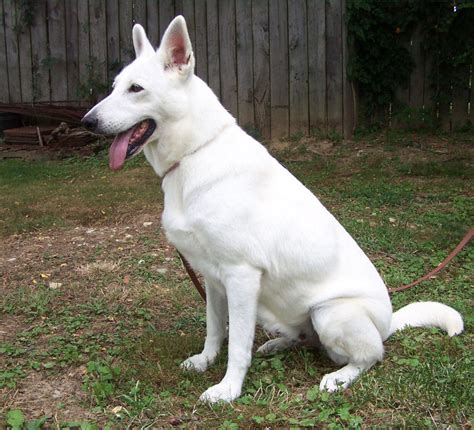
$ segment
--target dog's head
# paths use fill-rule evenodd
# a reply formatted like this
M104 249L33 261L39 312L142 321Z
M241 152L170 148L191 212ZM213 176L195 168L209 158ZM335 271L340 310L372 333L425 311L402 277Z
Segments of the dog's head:
M82 120L83 125L92 131L101 134L116 135L109 152L109 164L111 169L116 170L120 169L126 160L140 153L148 142L159 138L161 124L172 123L184 116L187 110L187 99L185 89L188 81L194 72L194 58L191 44L184 18L178 15L170 24L164 34L159 49L155 51L148 39L142 26L137 23L133 28L133 42L136 58L133 62L123 69L115 79L111 94L91 109Z

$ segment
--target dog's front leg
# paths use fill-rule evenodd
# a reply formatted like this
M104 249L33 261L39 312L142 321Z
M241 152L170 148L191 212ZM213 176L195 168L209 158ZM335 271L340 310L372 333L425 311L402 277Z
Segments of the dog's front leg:
M189 358L182 363L181 367L187 370L194 370L200 372L204 372L215 360L219 352L226 335L227 311L227 303L224 288L220 283L206 279L206 337L204 347L202 352Z
M200 399L209 402L225 401L229 402L240 396L243 382L250 364L255 330L258 299L261 273L254 268L247 266L241 266L232 270L225 280L225 289L227 297L229 317L229 354L226 374L220 383L211 387L202 394Z

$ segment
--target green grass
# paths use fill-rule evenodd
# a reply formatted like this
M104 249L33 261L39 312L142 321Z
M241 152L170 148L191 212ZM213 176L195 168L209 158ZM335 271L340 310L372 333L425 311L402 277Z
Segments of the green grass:
M132 217L135 211L152 210L158 206L161 194L158 178L138 160L134 160L119 174L107 170L107 161L103 154L99 158L73 159L60 162L55 161L39 162L27 162L15 160L0 161L0 235L5 235L49 228L71 226L78 224L89 225L120 220L124 217ZM140 193L139 199L134 197Z
M342 393L320 393L318 387L322 375L337 368L320 351L297 349L267 357L254 356L241 396L234 404L209 406L198 402L199 394L224 376L228 351L224 350L215 365L203 375L181 371L178 363L201 349L205 332L205 308L159 228L159 213L162 203L159 181L141 157L116 174L108 171L104 154L97 158L35 163L12 161L0 161L0 245L5 252L1 270L0 330L4 333L0 345L0 426L19 428L204 428L396 428L467 427L472 420L473 315L472 288L474 251L471 244L440 275L418 287L392 296L394 309L416 300L439 300L458 309L464 315L466 332L453 339L436 329L410 329L396 334L386 342L386 358ZM389 286L396 287L419 277L438 264L472 226L474 207L472 196L472 138L461 135L442 139L444 154L440 157L438 136L386 134L347 146L337 143L331 154L296 162L286 161L287 167L314 192L352 234L374 262ZM256 346L266 340L265 334L258 330Z

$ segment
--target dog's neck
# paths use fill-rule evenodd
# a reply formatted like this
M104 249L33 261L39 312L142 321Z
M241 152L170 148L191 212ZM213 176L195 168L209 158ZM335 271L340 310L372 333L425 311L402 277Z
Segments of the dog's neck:
M235 119L225 110L211 90L200 78L193 76L188 89L189 108L187 114L181 119L172 123L163 125L158 140L148 143L143 150L148 161L159 176L163 177L176 168L175 164L179 163L183 158L192 154L214 141L222 132L226 128L236 124Z
M219 136L222 133L229 127L235 124L233 123L227 123L220 129L216 136L215 136L200 146L195 149L191 152L184 155L183 158L192 156L193 155L202 149L208 146L214 142ZM179 167L182 160L175 162L172 166L167 169L163 175L162 178L163 179L170 173L175 170Z

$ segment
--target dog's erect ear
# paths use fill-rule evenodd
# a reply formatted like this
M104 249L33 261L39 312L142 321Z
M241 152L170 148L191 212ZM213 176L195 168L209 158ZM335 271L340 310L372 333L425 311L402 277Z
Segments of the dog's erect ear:
M154 50L146 35L144 28L139 24L135 24L133 28L133 33L132 31L133 38L133 42L135 53L137 58L145 53L152 54L154 53Z
M181 74L186 76L193 71L194 65L194 57L192 47L184 17L179 15L170 23L164 34L159 48L158 53L163 62L165 69L176 70Z

